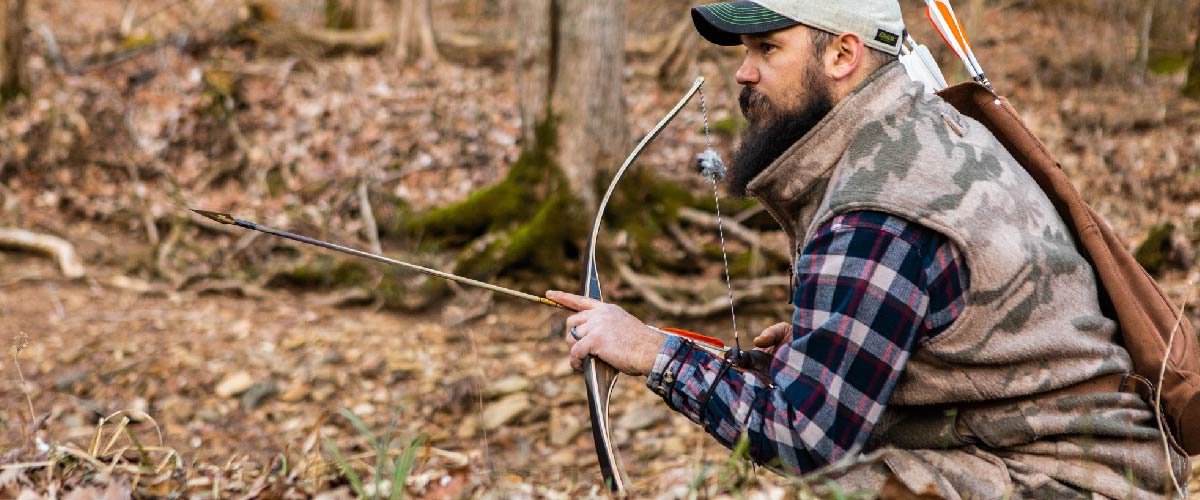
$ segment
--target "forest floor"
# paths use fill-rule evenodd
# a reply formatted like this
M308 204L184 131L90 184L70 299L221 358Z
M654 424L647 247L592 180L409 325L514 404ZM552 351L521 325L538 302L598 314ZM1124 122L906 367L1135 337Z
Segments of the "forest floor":
M54 61L35 55L33 91L5 108L0 141L0 225L58 235L74 243L88 268L88 278L65 281L50 260L17 252L0 252L0 455L0 496L77 493L77 498L118 498L124 490L147 496L183 491L196 498L351 496L350 476L337 468L339 455L362 474L376 467L368 433L383 436L394 422L393 454L423 435L407 490L430 498L515 497L571 498L602 494L581 381L569 368L558 328L561 313L468 291L420 315L345 304L345 294L316 287L277 286L265 276L312 262L316 253L224 231L191 218L187 206L230 210L260 221L363 246L366 240L353 192L362 178L370 180L371 195L427 207L455 201L500 178L519 153L519 128L510 68L500 65L425 64L402 68L373 56L312 57L260 53L212 35L202 48L179 50L167 45L65 76L54 72ZM1196 302L1200 241L1200 104L1177 96L1181 74L1149 75L1140 82L1111 63L1111 48L1055 44L1055 37L1079 39L1120 28L1100 15L1008 6L985 12L977 41L998 88L1011 97L1087 198L1134 249L1165 223L1174 227L1165 240L1161 282L1173 300ZM641 382L625 377L617 388L612 414L615 436L635 490L647 496L686 497L692 489L775 494L800 487L763 470L747 470L689 420L668 410ZM95 1L96 11L34 0L34 22L55 27L65 58L78 63L94 51L122 50L110 27L120 24L122 1ZM704 147L698 109L688 109L639 164L698 191L702 186L686 172L689 159ZM633 134L647 130L679 96L632 72L625 89ZM734 87L725 77L736 67L736 51L708 58L697 70L709 77L708 98L716 121L735 116ZM727 319L668 319L634 303L654 322L715 334L729 329ZM755 332L787 316L778 306L738 313L743 332ZM667 30L673 19L660 8L630 16L631 31ZM144 25L152 38L173 32L186 14L167 10ZM630 296L618 280L612 279L612 300ZM716 146L727 153L735 138L718 134ZM492 30L457 19L454 28ZM384 240L388 252L407 249L402 243ZM436 261L444 257L424 253L412 258ZM47 50L35 36L34 53Z

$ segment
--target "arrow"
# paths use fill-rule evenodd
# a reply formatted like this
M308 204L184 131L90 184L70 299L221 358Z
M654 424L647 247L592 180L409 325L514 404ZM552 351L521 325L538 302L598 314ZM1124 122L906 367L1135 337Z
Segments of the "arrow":
M572 312L580 311L546 298L430 268L405 262L293 233L276 229L249 221L235 218L231 214L195 209L190 209L196 213L221 224L232 225L289 239L303 243L363 258L388 265L416 271L432 276L516 298ZM715 353L724 353L725 345L718 339L683 330L651 327L666 335L682 337L700 342L698 346Z
M389 265L407 269L466 285L483 289L520 299L574 312L574 309L546 298L506 288L500 286L405 262L347 247L276 229L245 220L235 218L229 214L196 209L190 209L194 212L221 224L232 225L273 235Z

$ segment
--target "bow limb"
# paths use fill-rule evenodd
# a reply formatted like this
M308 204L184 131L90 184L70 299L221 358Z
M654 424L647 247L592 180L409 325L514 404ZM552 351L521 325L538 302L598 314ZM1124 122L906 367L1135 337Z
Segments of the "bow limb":
M609 407L612 391L620 372L602 360L589 356L583 360L583 371L588 398L593 437L603 478L615 496L626 496L628 483L618 451L611 438L609 418ZM700 89L705 79L700 77L674 108L640 142L613 177L597 209L585 254L584 295L597 300L603 300L596 261L596 250L603 214L620 180L649 143L658 136Z

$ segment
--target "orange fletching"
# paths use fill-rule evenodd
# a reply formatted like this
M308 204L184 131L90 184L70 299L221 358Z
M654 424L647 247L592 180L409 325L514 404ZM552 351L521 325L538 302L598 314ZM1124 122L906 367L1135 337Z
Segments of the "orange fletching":
M946 23L950 28L953 34L958 41L960 45L965 50L970 44L965 32L962 27L957 18L952 12L946 3L939 1L936 3L941 14Z
M935 32L943 39L944 43L948 46L958 54L958 49L946 36L940 28L938 23L934 16L933 12L927 7L926 12L928 18L935 28Z
M664 331L679 336L679 337L710 345L719 349L725 349L725 344L720 340L715 338L702 335L689 331L672 328L659 328Z

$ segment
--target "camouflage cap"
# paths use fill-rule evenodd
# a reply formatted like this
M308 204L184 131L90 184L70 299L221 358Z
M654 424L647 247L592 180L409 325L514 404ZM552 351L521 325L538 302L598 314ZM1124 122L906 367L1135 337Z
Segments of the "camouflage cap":
M765 33L801 24L835 34L853 33L860 36L866 46L893 55L899 53L905 26L898 0L738 0L694 7L691 12L696 28L701 35L714 44L732 46L741 44L740 35Z

